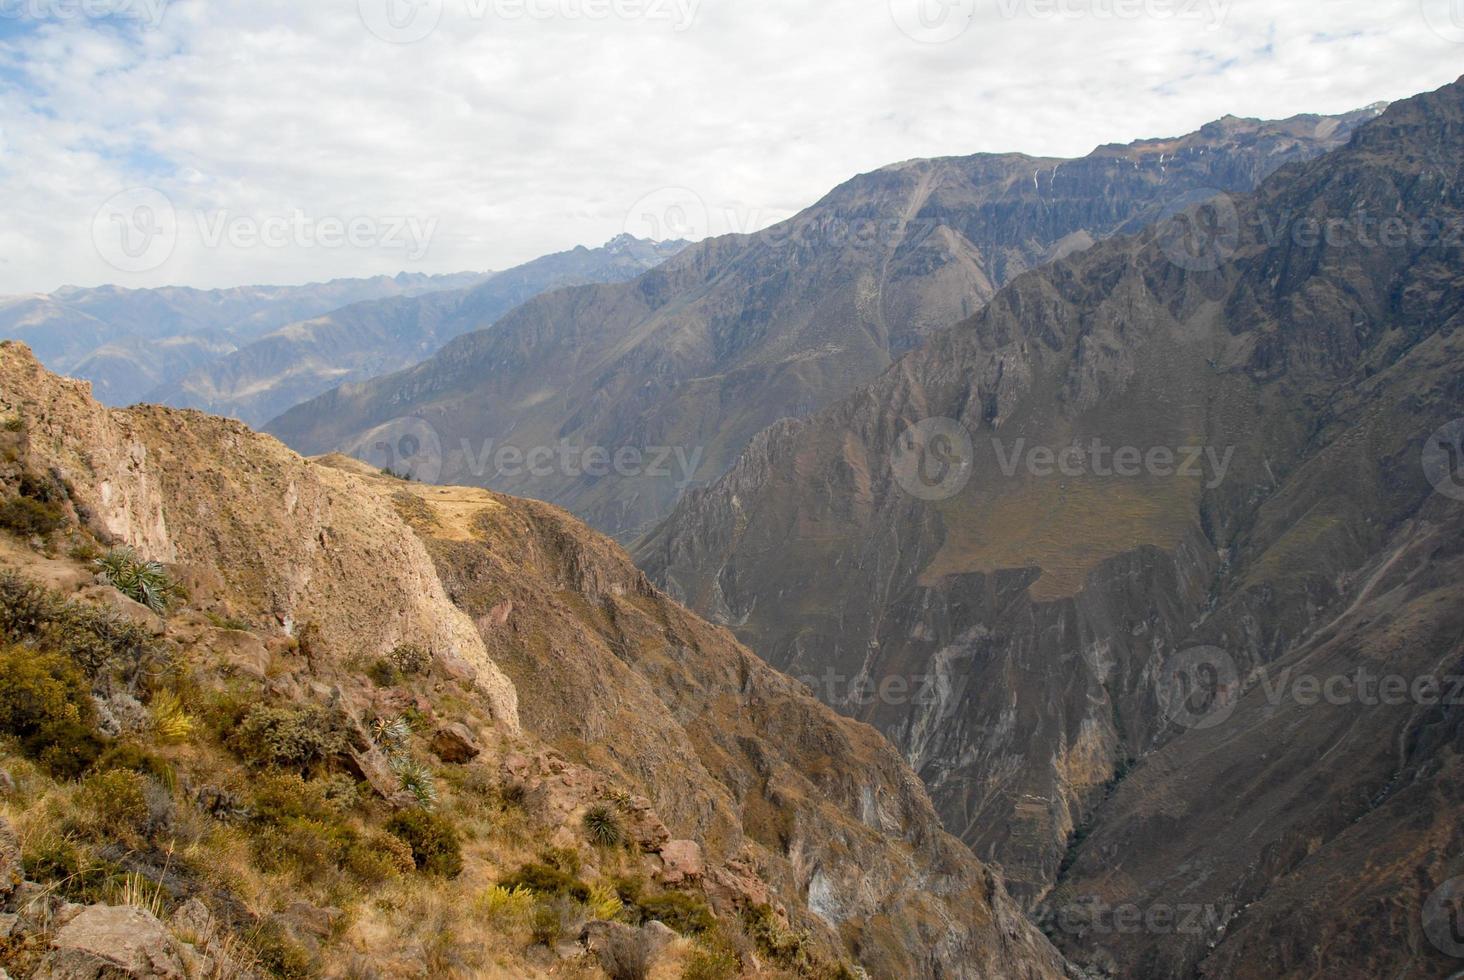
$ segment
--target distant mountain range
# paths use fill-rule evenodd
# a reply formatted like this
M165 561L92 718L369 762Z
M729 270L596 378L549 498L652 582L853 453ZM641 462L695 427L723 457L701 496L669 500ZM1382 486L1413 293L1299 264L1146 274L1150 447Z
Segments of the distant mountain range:
M1377 107L1337 117L1306 115L1275 123L1227 117L1187 136L1100 148L1081 160L1061 160L1006 154L912 161L854 178L796 217L762 233L706 240L631 282L557 291L523 304L489 331L467 334L415 368L364 383L344 385L273 420L266 428L306 454L342 450L361 455L404 416L430 426L443 449L439 478L553 501L627 541L665 516L686 487L720 477L759 431L783 418L815 413L877 375L930 334L978 311L997 289L1018 275L1111 235L1129 233L1214 191L1248 191L1275 169L1343 145L1358 124L1377 116ZM562 447L596 456L529 468L499 463ZM623 468L596 464L628 451Z
M500 273L407 274L288 287L249 286L217 291L174 287L143 289L66 287L51 294L0 298L0 336L26 341L50 369L92 382L97 398L115 406L144 401L201 409L258 424L338 384L399 370L428 357L456 335L486 327L517 305L555 288L631 279L684 249L686 242L648 242L624 234L596 249L581 247L539 258Z
M287 325L191 371L176 381L148 392L146 400L179 407L197 408L259 425L294 406L339 385L401 370L420 362L461 334L488 327L516 306L551 290L594 283L614 283L634 278L680 252L687 242L648 242L624 234L596 249L582 247L542 257L487 278L469 288L368 300L314 318Z
M486 274L468 273L438 276L403 273L397 276L336 280L299 286L247 286L209 291L178 286L138 290L109 285L94 288L66 287L49 294L0 297L0 337L25 341L50 369L93 382L96 397L111 405L136 403L159 385L171 383L196 367L205 364L287 324L362 301L465 288L484 280Z

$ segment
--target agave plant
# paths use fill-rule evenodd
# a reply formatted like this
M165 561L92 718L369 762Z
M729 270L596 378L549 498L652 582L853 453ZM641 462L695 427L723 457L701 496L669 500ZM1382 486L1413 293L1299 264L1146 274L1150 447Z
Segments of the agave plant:
M589 837L596 844L607 847L617 847L625 841L625 833L614 811L609 807L602 804L591 807L584 815L583 823Z
M413 796L424 809L431 809L437 804L438 796L435 780L429 767L406 755L395 755L390 762L392 771L396 774L401 788Z
M410 724L404 716L393 719L378 718L373 721L370 727L370 737L377 746L388 752L396 752L404 747L412 732Z
M96 568L108 582L125 595L158 613L166 612L176 590L176 585L160 563L142 559L131 548L123 546L114 549L95 561Z

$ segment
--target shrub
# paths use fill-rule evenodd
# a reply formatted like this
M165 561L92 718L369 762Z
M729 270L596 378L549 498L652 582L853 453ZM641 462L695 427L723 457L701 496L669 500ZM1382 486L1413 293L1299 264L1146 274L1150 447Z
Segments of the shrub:
M21 496L9 498L0 504L0 527L25 537L47 535L63 526L66 522L65 513L56 505Z
M732 980L741 975L741 964L734 951L721 944L704 944L698 943L684 960L682 980Z
M376 884L403 876L415 870L415 862L411 848L401 839L390 834L375 834L352 843L345 854L344 865L348 871L368 884Z
M522 866L515 872L499 881L500 886L510 890L522 888L548 898L566 896L586 904L592 896L589 887L572 874L548 864L532 862Z
M178 591L177 586L160 563L142 559L129 547L119 547L109 552L95 562L97 569L118 591L158 613L164 613Z
M0 631L9 642L27 644L57 651L66 655L93 677L108 669L119 669L134 676L146 667L153 673L159 672L166 656L142 627L123 619L116 613L71 601L11 574L0 574Z
M17 737L25 754L38 761L57 777L75 778L91 767L106 746L95 729L95 708L86 679L74 663L59 654L38 652L19 646L0 651L0 730Z
M421 647L414 644L401 644L392 650L388 656L388 660L395 669L404 675L420 675L425 674L429 671L432 660L430 653Z
M645 980L649 977L658 949L653 938L641 930L626 927L610 929L598 954L599 962L610 980Z
M169 763L132 742L113 743L97 760L96 767L101 770L127 770L147 776L164 786L172 788L176 787L177 779L176 773Z
M267 869L294 873L302 879L316 878L324 871L341 866L345 863L349 850L357 841L356 833L346 826L310 817L290 817L264 827L251 839L257 862Z
M386 830L407 844L411 851L416 870L449 878L456 878L462 871L461 843L455 827L445 818L422 809L412 809L399 812L388 822Z
M232 747L251 762L305 772L333 756L345 751L347 742L328 711L318 706L260 705L248 709L230 738Z
M690 895L678 892L668 892L640 899L639 907L644 918L658 920L682 935L696 935L708 932L716 926L715 918L705 901Z
M610 807L603 805L594 805L585 813L582 822L591 841L598 845L608 847L617 847L625 842L625 833L617 816Z
M76 811L82 824L102 837L117 839L135 845L146 839L151 821L151 810L148 799L148 781L143 775L127 770L117 769L89 775L82 784L75 800Z
M496 885L489 888L475 900L475 911L490 922L500 923L513 922L526 919L535 906L534 892L521 885L508 888L501 885Z
M553 903L544 902L536 906L530 919L530 933L534 942L553 949L560 941L565 931L560 911Z
M395 686L401 679L400 674L387 658L380 658L367 667L366 675L377 687L386 688Z
M613 920L618 918L624 910L624 905L616 890L612 885L603 882L599 882L590 886L588 900L586 904L594 918L600 920Z
M378 718L373 721L370 728L370 737L377 746L388 752L396 752L404 748L412 733L412 728L405 718L399 717L394 719Z

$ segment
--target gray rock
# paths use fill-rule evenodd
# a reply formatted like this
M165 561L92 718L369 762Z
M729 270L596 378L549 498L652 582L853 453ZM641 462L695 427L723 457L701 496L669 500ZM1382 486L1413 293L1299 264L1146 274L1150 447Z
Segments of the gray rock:
M157 919L148 912L129 906L98 906L89 906L58 931L52 942L53 949L41 963L35 975L36 980L105 980L121 977L154 980L186 980L188 972L182 949Z
M8 821L0 817L0 897L10 896L23 882L23 871L21 851L18 839Z

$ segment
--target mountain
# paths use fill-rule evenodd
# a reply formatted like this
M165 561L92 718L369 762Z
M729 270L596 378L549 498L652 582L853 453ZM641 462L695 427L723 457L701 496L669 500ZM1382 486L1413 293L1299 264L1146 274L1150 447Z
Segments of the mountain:
M130 404L144 397L149 391L286 324L365 300L415 295L470 286L485 277L474 273L437 276L404 273L397 276L336 280L299 286L249 286L217 290L170 287L147 289L64 287L51 294L0 297L0 336L25 341L51 369L94 382L98 397L109 404Z
M305 321L293 323L197 367L178 380L148 393L148 401L232 416L255 426L340 384L398 371L424 360L456 336L493 325L506 312L540 294L569 286L627 281L675 255L686 246L686 242L651 242L623 235L596 249L581 247L540 258L492 276L474 288L365 301Z
M817 416L767 429L717 485L693 492L634 553L651 577L840 708L888 734L925 781L948 828L999 867L1069 956L1103 975L1165 977L1449 976L1464 950L1450 939L1452 878L1462 873L1464 712L1451 679L1464 676L1464 556L1464 449L1464 258L1464 82L1394 105L1328 156L1283 167L1251 194L1220 197L1131 238L1117 238L1013 280L976 317L935 336L876 380Z
M994 154L906 162L853 179L801 214L764 232L707 240L632 282L556 292L521 306L490 331L466 335L414 369L330 392L273 420L265 428L304 453L340 450L362 456L408 418L430 427L445 456L430 467L446 481L471 483L553 502L626 540L667 514L684 487L721 476L755 434L781 418L816 412L878 374L929 334L977 311L998 288L1022 272L1116 233L1132 230L1213 190L1248 190L1277 167L1340 145L1376 108L1338 117L1303 116L1277 123L1226 117L1189 136L1101 148L1077 161ZM524 466L513 461L563 447L575 458L555 465ZM623 465L602 465L623 452Z
M0 903L7 932L0 963L13 976L602 976L823 977L930 978L1063 978L1067 964L965 846L943 832L921 783L875 730L836 714L735 641L653 589L620 548L555 508L486 492L400 481L341 456L309 461L236 422L152 405L111 411L92 400L88 384L47 373L22 344L0 344L0 792Z

